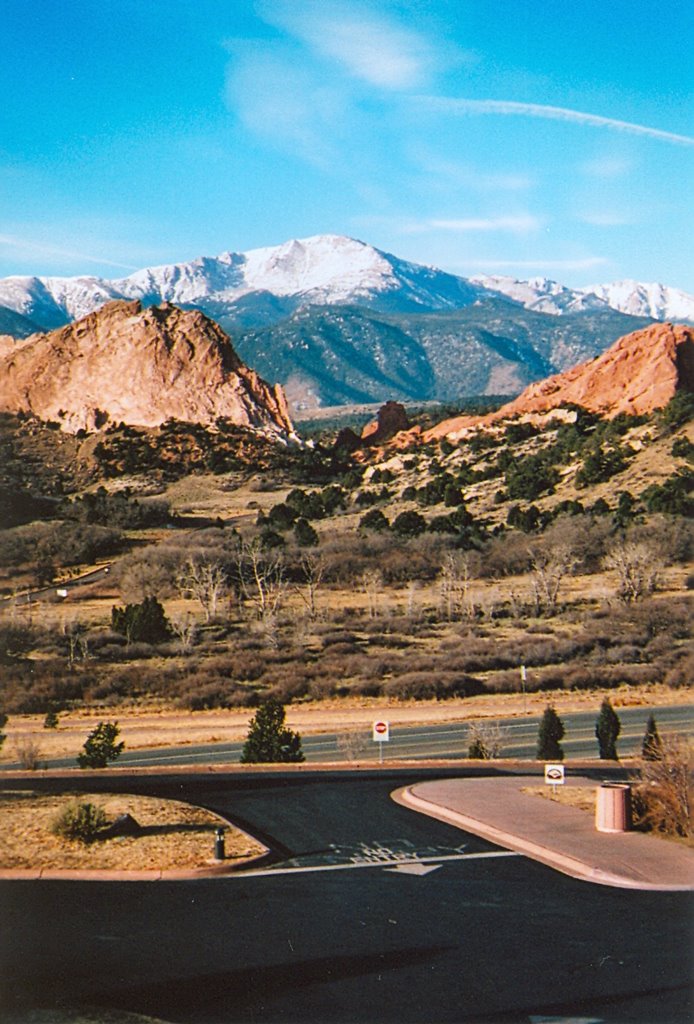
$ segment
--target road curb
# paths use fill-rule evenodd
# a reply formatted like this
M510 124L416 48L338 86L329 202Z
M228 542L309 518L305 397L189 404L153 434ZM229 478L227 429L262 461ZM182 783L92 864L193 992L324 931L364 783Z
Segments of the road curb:
M652 891L674 892L681 891L694 891L693 885L665 884L643 882L602 870L573 857L498 828L461 812L425 799L416 795L411 787L405 787L393 792L391 796L396 802L447 823L466 830L496 844L523 854L576 879L613 887Z
M193 869L162 869L140 870L98 869L21 868L11 869L0 869L0 881L10 880L37 881L55 880L64 881L110 881L133 882L174 881L190 881L224 877L241 874L246 870L253 870L259 867L271 857L270 850L252 858L248 858L234 864L223 862Z

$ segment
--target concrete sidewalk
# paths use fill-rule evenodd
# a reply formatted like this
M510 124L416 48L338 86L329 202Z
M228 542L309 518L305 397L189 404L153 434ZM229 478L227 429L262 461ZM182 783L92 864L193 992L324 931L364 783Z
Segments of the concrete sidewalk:
M393 794L398 801L431 816L451 823L504 847L515 850L573 877L607 885L650 890L694 890L694 851L678 843L636 832L604 833L596 831L593 814L521 791L526 787L536 787L542 783L538 775L494 778L456 779L420 783ZM567 784L595 787L595 780L573 776Z

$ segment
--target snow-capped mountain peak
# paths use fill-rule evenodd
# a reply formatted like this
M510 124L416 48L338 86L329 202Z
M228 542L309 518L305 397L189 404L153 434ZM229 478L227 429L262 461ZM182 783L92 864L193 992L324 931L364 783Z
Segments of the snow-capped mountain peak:
M678 321L685 320L690 321L694 320L694 297L680 290L658 283L642 283L629 279L609 284L591 286L580 290L586 294L593 294L604 300L608 305L622 312L638 316L648 316L658 320Z
M471 277L471 281L490 291L506 296L532 310L553 315L560 315L570 312L579 312L591 309L605 308L607 303L598 296L571 289L553 280L543 277L536 277L525 281L506 276L483 276Z
M478 276L468 279L431 267L409 262L356 239L332 234L290 240L281 245L240 252L228 251L214 257L202 256L190 261L145 268L121 279L107 280L94 277L11 277L0 281L0 305L46 329L64 325L118 298L141 300L145 305L166 301L183 306L196 306L229 324L235 323L239 308L243 305L245 323L269 323L307 306L346 304L361 305L393 313L446 311L464 308L480 298L506 297L532 310L557 316L614 308L627 313L659 319L694 321L694 298L668 286L627 281L574 290L543 276L524 281L504 276Z

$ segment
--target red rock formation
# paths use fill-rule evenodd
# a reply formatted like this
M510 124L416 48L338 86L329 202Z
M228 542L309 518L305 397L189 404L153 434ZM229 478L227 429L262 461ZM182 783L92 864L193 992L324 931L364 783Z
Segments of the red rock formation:
M293 431L282 387L269 385L242 363L221 327L197 310L182 310L168 303L142 310L141 303L116 301L72 324L47 334L31 336L0 356L0 410L30 413L44 420L57 420L70 433L82 428L93 430L117 421L139 426L157 426L171 418L210 425L220 416L235 423L273 433Z
M470 427L489 425L500 420L533 413L543 413L568 404L576 404L608 418L624 413L636 415L649 413L666 405L678 390L694 390L694 328L684 325L656 324L621 338L603 354L566 372L530 385L520 396L493 413L482 417L466 416L445 420L425 433L425 440L458 433Z
M376 419L368 423L363 429L361 435L361 446L375 446L390 440L398 433L409 430L410 424L404 406L394 401L388 401L379 410Z

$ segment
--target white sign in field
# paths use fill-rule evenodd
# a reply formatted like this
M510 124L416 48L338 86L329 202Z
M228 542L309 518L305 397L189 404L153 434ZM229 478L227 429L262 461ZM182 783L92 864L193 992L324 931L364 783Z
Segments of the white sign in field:
M378 720L373 723L373 740L376 742L385 742L389 741L389 721Z
M559 785L563 785L565 781L565 775L564 766L560 764L546 764L544 771L546 784L550 784L554 786Z

